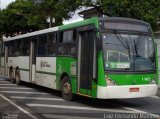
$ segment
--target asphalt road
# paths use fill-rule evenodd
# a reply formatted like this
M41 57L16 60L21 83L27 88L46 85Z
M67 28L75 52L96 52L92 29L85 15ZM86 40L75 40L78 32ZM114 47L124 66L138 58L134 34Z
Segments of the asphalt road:
M87 97L76 96L76 99L73 101L66 101L61 98L60 92L53 90L25 83L24 82L21 86L17 86L17 85L12 83L8 80L2 77L0 79L0 114L2 118L6 116L12 116L16 119L72 119L104 119L102 118L110 119L117 118L115 119L128 118L139 118L143 119L150 118L156 118L156 119L160 118L160 98L157 96L143 98L133 99L126 99L106 100L102 100L86 98Z

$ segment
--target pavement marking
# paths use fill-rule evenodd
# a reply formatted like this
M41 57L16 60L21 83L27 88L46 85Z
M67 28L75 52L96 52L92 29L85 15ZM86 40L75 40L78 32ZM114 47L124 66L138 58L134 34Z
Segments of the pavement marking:
M66 101L64 99L56 98L48 98L34 97L26 97L14 96L10 96L11 98L16 99L23 99L36 100L42 100L55 101Z
M48 93L35 92L29 92L21 91L23 92L15 91L0 91L0 92L5 93L11 93L24 94L46 94Z
M106 109L102 108L104 109L101 108L87 107L71 106L65 105L58 105L44 104L40 104L28 103L27 105L31 107L42 107L53 108L68 109L72 109L83 110L98 111L106 111L111 112L124 113L124 110L112 109ZM131 111L125 110L125 113L133 113L135 112Z
M14 106L24 113L28 115L30 117L34 119L39 119L24 109L13 102L12 101L1 94L0 95L0 96Z
M153 114L148 112L136 109L128 107L115 104L112 105L118 106L125 109L129 110L134 111L134 114L136 112L137 113L149 115L151 117L156 118L160 118L160 115Z
M100 118L96 118L82 117L72 116L62 115L48 114L41 114L45 117L51 119L55 118L56 119L100 119ZM101 116L103 117L103 115ZM102 119L102 118L101 118L101 119Z
M16 87L0 87L0 89L31 89L33 88L28 88Z

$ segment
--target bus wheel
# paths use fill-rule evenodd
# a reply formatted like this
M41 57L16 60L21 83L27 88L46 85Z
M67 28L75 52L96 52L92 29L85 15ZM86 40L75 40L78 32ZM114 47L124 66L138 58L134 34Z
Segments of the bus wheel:
M15 83L15 81L13 69L10 69L9 76L12 83Z
M63 98L68 101L72 100L73 97L71 88L71 84L68 76L66 76L62 79L61 84L61 93Z
M19 70L16 70L15 76L16 84L19 85L21 84L20 75L20 74Z

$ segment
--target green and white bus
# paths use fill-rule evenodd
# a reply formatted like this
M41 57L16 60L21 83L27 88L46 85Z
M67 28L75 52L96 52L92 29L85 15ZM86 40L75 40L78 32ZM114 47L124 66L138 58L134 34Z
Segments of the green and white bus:
M157 81L158 77L156 47L153 38L150 24L143 21L128 18L110 17L105 17L101 18L93 18L74 23L51 28L4 39L1 49L1 73L6 76L9 76L12 82L19 85L22 81L46 87L57 90L60 90L64 99L69 100L73 99L73 94L77 94L94 98L105 99L134 98L150 96L156 95L157 89Z

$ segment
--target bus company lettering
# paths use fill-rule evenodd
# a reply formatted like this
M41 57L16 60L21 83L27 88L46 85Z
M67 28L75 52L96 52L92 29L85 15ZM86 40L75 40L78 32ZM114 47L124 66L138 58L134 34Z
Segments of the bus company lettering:
M41 64L41 68L46 67L51 67L50 64L47 64L49 63L45 61L41 61L40 66Z

